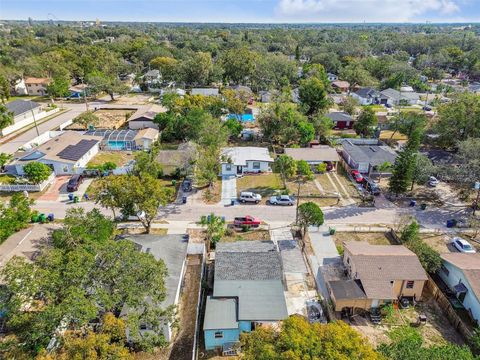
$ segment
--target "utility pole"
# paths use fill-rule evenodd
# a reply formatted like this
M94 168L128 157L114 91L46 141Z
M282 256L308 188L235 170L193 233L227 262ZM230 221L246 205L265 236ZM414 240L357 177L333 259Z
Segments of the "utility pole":
M38 137L39 136L40 136L38 127L36 121L34 112L32 106L32 102L31 100L27 100L29 101L30 108L32 115L36 131Z
M475 216L475 215L479 200L480 200L480 182L476 182L474 187L477 191L477 196L475 201L473 205L473 214L471 215Z
M86 111L89 111L88 102L86 96L86 88L85 84L83 80L83 77L80 78L83 89L83 96L86 108Z

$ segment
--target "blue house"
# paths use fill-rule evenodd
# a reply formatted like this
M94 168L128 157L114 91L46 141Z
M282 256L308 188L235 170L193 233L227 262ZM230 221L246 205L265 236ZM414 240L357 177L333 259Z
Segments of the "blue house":
M215 258L214 293L207 298L204 322L203 326L206 350L221 348L225 354L235 348L242 332L249 332L260 326L275 323L288 317L284 293L283 276L280 256L274 243L270 241L242 241L233 243L218 243Z
M480 325L480 254L475 253L471 254L463 253L449 253L441 255L443 262L442 266L438 273L441 278L447 285L464 307L470 314L473 320Z

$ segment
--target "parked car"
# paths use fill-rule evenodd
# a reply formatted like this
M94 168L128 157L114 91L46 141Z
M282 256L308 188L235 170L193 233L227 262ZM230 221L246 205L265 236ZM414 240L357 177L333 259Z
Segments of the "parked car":
M258 204L262 199L261 195L251 192L241 192L239 197L239 201L242 203L252 202L253 203Z
M436 187L439 183L439 181L436 177L432 176L430 176L428 181L428 185L432 187Z
M261 224L261 220L252 216L246 215L248 216L239 217L235 217L234 220L234 225L235 227L248 226L257 227Z
M362 183L364 180L363 176L362 176L358 170L352 170L351 173L352 176L357 183Z
M70 179L68 182L67 186L67 190L68 192L72 192L77 191L80 185L83 181L83 176L79 174L74 174Z
M365 177L363 182L362 184L365 189L373 195L375 196L380 195L381 192L380 189L377 184L372 179Z
M463 239L458 237L454 237L450 243L460 252L465 253L476 253L476 251L471 245L469 242Z
M190 179L184 179L184 181L182 183L182 189L184 192L188 192L192 191L192 180Z
M429 106L424 106L423 105L422 110L426 111L430 111L433 109Z
M327 167L326 168L327 171L332 171L334 167L333 163L329 161L327 161L325 162Z
M272 205L283 205L290 206L294 205L295 200L288 195L277 195L279 196L274 196L270 197L269 202Z

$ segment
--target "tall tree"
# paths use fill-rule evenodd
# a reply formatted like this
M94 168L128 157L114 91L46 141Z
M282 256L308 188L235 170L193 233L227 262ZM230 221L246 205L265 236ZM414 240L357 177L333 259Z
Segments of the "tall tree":
M293 178L297 172L297 162L291 157L285 154L282 154L275 159L273 166L273 170L280 174L285 188L287 179Z
M255 71L258 54L245 47L233 48L226 51L220 60L224 70L224 77L227 81L231 81L235 84L245 84Z
M322 80L317 77L310 77L310 78L302 80L299 87L299 99L302 107L306 115L310 116L316 113L322 112L327 109L330 103L326 89L325 85Z
M5 103L5 101L9 100L10 96L10 85L6 77L1 74L0 75L0 101L3 103Z
M354 124L354 128L357 134L361 135L363 137L369 137L373 136L374 128L377 124L378 120L374 111L371 107L364 107Z
M48 85L47 86L47 92L50 97L54 98L58 98L67 96L70 94L69 87L70 83L68 79L65 77L55 77L52 82Z
M11 125L13 125L14 121L14 117L13 112L9 111L7 107L5 105L1 104L0 104L0 130L1 130Z
M323 225L324 221L324 216L322 211L319 206L315 203L311 202L307 202L302 204L298 207L298 219L297 224L301 227L302 231L302 238L304 238L307 230L309 226L319 226Z

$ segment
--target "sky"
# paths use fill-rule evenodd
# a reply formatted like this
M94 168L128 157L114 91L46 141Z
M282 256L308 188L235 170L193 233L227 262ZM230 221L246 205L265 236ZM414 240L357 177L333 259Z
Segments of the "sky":
M20 19L25 20L29 17L40 20L52 19L65 20L87 20L116 21L161 22L217 22L292 23L387 22L480 22L480 0L0 0L0 19Z

